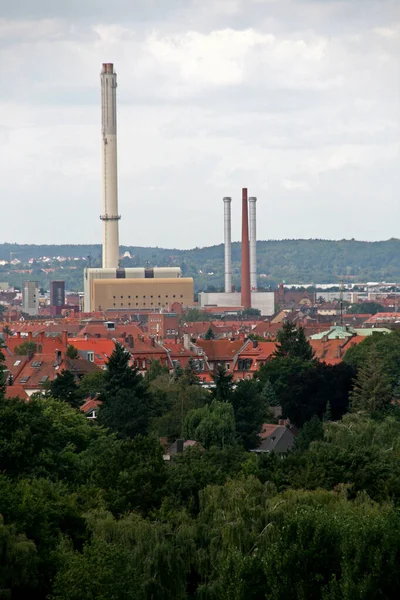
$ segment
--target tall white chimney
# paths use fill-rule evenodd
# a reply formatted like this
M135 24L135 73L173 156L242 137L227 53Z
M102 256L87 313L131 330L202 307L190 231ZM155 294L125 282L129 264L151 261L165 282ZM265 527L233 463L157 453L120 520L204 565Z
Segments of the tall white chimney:
M256 207L257 197L249 197L249 212L250 230L249 234L250 256L250 283L251 291L257 291L257 267L256 244L257 240L256 229Z
M223 197L224 207L224 252L225 274L225 293L230 293L232 290L232 278L231 255L231 197Z
M103 222L102 268L119 268L119 231L118 222L120 218L118 214L117 156L117 133L116 100L117 77L112 63L103 63L101 75L101 97L102 119L102 183L103 213L100 218Z

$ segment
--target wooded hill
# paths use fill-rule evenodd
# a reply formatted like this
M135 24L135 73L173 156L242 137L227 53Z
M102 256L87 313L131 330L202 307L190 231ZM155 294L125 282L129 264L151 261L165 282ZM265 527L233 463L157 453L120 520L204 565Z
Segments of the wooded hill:
M343 278L349 281L380 281L395 282L400 280L400 239L393 239L377 242L368 242L352 240L342 240L338 241L312 239L308 240L276 240L258 241L257 246L259 285L263 287L275 286L283 280L289 283L317 283L326 282L336 284ZM121 246L121 253L129 252L133 258L123 258L121 266L181 266L184 275L195 277L196 289L223 289L223 275L224 250L221 245L185 250L150 247ZM69 289L83 289L81 269L90 262L91 266L100 266L101 258L101 245L36 245L0 244L0 260L10 260L10 254L23 262L32 258L49 257L80 257L82 261L74 261L75 272L68 272L68 265L64 263L64 270L57 269L61 264L55 263L56 271L49 277L43 274L38 264L37 272L33 273L43 286L47 285L48 280L60 277L66 279ZM235 242L232 247L233 284L240 287L240 259L241 243ZM0 280L5 279L13 283L13 274L7 266L0 268Z

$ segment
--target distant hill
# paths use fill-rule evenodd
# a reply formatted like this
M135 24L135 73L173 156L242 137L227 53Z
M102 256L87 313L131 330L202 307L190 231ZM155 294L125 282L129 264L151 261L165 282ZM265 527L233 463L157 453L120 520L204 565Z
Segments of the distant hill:
M386 241L368 242L349 240L332 241L328 240L281 240L258 241L257 247L259 286L274 286L283 280L289 283L317 283L326 282L336 284L343 278L350 281L400 281L400 239L391 239ZM184 275L195 277L196 289L220 289L223 285L224 253L223 244L215 246L185 250L150 247L135 247L121 246L121 254L129 251L131 258L123 258L121 266L181 266ZM42 257L71 257L79 260L59 263L53 260L48 266L56 270L47 273L43 272L41 263L32 265L33 272L28 276L39 280L42 286L47 288L49 280L57 278L65 279L69 289L83 290L82 270L85 265L100 266L101 260L101 245L38 245L0 244L0 260L18 259L24 264L30 259L38 259ZM240 287L240 243L232 243L233 284ZM25 274L17 274L18 267L10 271L8 266L0 267L0 279L14 284L29 277Z

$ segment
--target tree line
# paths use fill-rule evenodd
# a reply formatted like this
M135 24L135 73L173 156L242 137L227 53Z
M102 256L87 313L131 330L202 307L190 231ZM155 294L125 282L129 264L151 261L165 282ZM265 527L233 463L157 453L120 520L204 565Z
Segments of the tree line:
M67 371L60 374L43 395L36 395L27 402L5 399L6 373L0 359L0 598L68 600L195 599L360 600L397 598L400 581L398 562L400 551L400 419L397 403L400 373L400 333L374 335L349 350L342 364L329 366L316 360L303 332L288 324L279 332L276 354L253 378L236 384L222 366L215 372L213 391L202 388L192 363L171 373L155 361L144 377L129 365L129 353L117 343L106 370L86 376L79 382ZM248 451L256 446L261 424L272 419L271 409L278 404L299 430L294 449L283 458L273 453L259 455ZM166 463L159 437L195 439L201 443ZM102 400L97 422L89 422L78 407L89 394Z

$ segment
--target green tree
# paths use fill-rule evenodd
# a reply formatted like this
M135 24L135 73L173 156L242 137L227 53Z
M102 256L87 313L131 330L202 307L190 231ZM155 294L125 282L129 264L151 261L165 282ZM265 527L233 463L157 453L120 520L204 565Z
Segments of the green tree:
M5 393L6 389L6 381L7 379L5 365L5 358L1 348L2 348L1 343L0 344L0 400L4 398Z
M105 387L105 371L99 369L83 376L79 383L79 393L82 398L86 398L89 396L100 396L104 393Z
M50 384L49 392L51 396L68 404L73 408L79 408L82 402L82 397L74 375L71 371L63 369Z
M267 408L267 404L261 392L261 387L259 382L255 380L245 380L239 382L231 396L231 402L233 407L235 418L237 435L240 442L246 449L250 449L258 447L259 441L259 434L268 414Z
M283 416L287 417L299 428L316 414L322 420L328 401L331 405L332 419L337 420L348 410L349 402L349 393L352 387L355 373L353 367L345 363L340 363L336 365L329 365L315 361L305 361L299 358L283 358L277 357L261 366L259 372L259 380L264 384L268 380L273 384L278 403L282 408Z
M115 349L109 359L105 373L105 384L102 396L102 404L99 411L98 419L99 423L124 437L131 438L139 434L147 435L152 418L159 416L160 408L154 397L150 394L147 383L137 370L129 365L130 353L120 344L116 342Z
M213 395L216 400L220 401L225 402L230 400L233 389L233 375L227 372L226 367L222 364L218 364L216 372L211 375L213 381L215 385L215 389L213 391Z
M142 379L137 369L133 368L129 363L131 358L130 353L125 349L123 345L117 342L113 351L107 363L107 368L105 372L105 379L104 400L110 400L121 390L127 390L135 388L140 383Z
M163 375L169 375L169 369L166 365L162 366L159 360L152 360L149 367L146 372L144 377L146 382L150 383L159 377Z
M198 370L196 369L194 361L192 357L190 357L185 368L182 373L181 380L182 378L182 384L190 386L195 385L199 385L200 383L198 374Z
M313 441L321 441L324 437L324 432L323 425L319 418L315 414L311 419L304 424L295 440L295 448L300 451L304 451L308 449L310 445Z
M385 371L379 355L375 347L372 347L367 362L362 366L358 370L353 389L350 394L351 405L353 412L365 411L373 416L381 413L388 408L393 398L392 387L389 377Z
M204 336L204 339L207 340L211 340L215 339L215 335L211 325L210 326Z
M379 356L379 360L381 367L389 377L392 386L396 385L400 377L400 331L397 330L387 334L379 332L375 332L371 335L366 337L362 342L349 348L344 357L344 362L349 364L357 370L364 365L368 363L370 354L373 349Z
M228 445L233 445L236 440L236 435L235 420L232 405L226 402L218 402L214 399L211 404L192 410L187 414L183 427L183 437L187 439L192 439L201 443L206 449L215 446L222 448Z
M28 355L37 351L37 345L34 341L30 340L27 340L18 345L14 347L14 353L17 355Z
M0 515L0 550L2 559L0 569L0 598L13 598L27 591L28 584L35 585L37 578L37 550L33 541L28 539L24 534L17 531L15 525L5 525L2 515Z
M264 383L261 393L262 397L263 397L268 405L269 406L276 406L278 405L278 401L276 393L273 385L269 379L267 378Z
M66 354L67 357L71 359L78 359L79 357L79 353L77 349L73 345L69 344L67 347Z
M297 327L295 323L288 322L287 320L277 334L277 346L273 356L283 358L298 358L305 361L311 361L314 357L314 352L309 342L306 338L303 327Z
M199 385L187 385L183 377L177 379L164 375L151 382L149 389L154 403L160 407L158 414L152 421L150 429L160 437L166 437L172 442L181 437L183 424L187 414L191 410L202 406L210 402L211 398L210 392Z
M380 304L375 302L359 302L361 303L354 304L349 307L346 312L350 314L370 314L374 315L378 312L385 312L386 308Z
M75 481L80 472L79 463L79 453L86 449L93 439L105 434L98 428L90 427L85 416L74 410L65 403L51 398L36 397L25 402L18 399L8 400L0 399L0 428L1 432L0 449L0 458L1 472L12 478L23 477L45 477L49 479L69 481Z

